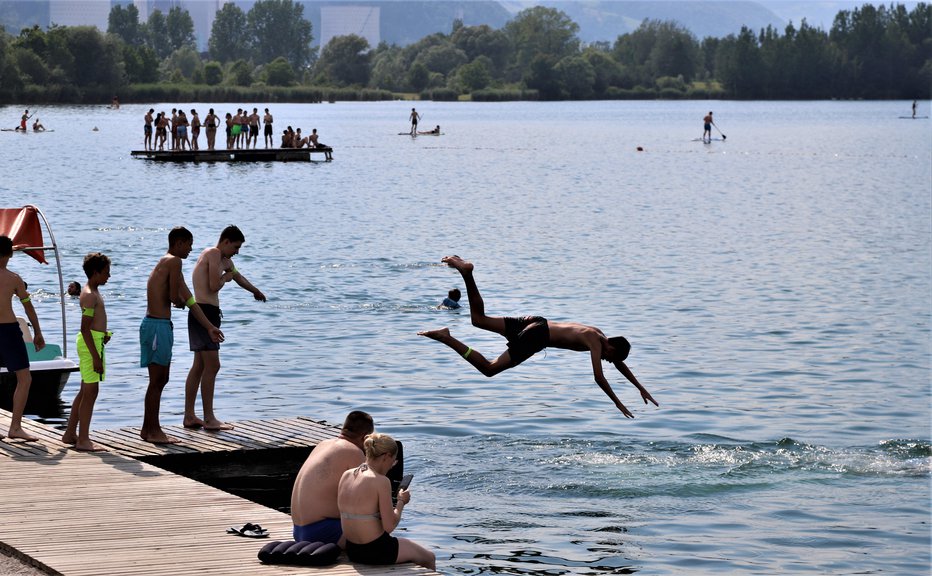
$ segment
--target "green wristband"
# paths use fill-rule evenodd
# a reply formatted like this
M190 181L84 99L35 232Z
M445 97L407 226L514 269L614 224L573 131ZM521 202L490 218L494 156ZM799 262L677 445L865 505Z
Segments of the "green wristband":
M185 305L189 308L193 307L196 303L195 297L193 295L189 297L189 298L185 303Z

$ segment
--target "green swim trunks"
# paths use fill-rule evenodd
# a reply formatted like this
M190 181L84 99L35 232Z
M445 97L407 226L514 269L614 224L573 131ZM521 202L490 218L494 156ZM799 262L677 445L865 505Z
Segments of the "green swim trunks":
M105 379L106 368L106 364L103 341L105 336L105 332L91 330L91 334L93 339L96 350L101 359L102 367L104 371L101 373L94 372L93 357L85 342L83 335L79 332L77 338L77 350L82 383L97 383Z

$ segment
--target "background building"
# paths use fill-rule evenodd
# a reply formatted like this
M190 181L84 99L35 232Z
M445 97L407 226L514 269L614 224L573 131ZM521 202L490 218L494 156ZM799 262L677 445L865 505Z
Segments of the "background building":
M108 18L111 8L111 2L107 0L49 0L49 24L65 26L95 26L105 32L108 26Z

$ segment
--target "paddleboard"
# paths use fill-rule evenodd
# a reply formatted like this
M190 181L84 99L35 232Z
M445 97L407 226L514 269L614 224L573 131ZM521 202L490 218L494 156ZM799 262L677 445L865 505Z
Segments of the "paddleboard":
M692 142L703 142L707 143L711 142L702 138L695 138L697 139L692 139ZM721 138L712 138L711 141L724 142L725 140Z
M42 130L38 131L28 130L25 131L16 129L0 129L0 131L8 132L29 133L35 133L54 132L54 130Z
M908 116L901 116L898 118L903 119L927 119L930 117L928 116L914 116L916 117Z

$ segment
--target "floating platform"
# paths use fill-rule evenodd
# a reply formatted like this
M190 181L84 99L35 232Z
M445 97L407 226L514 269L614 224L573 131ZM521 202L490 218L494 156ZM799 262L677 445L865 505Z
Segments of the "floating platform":
M175 150L131 150L131 156L151 160L166 162L191 162L195 163L206 162L310 162L315 154L323 156L323 160L332 161L332 146L321 148L281 148L245 149L185 150L181 151Z
M312 573L321 576L431 576L439 574L411 564L388 566L361 566L348 563L344 554L333 566L318 568L261 564L256 553L269 540L291 540L292 523L289 515L177 474L141 459L241 453L257 457L271 447L311 449L320 439L337 435L338 428L303 418L234 422L235 430L213 433L166 425L165 432L182 440L181 445L157 446L139 441L137 428L91 431L91 438L110 451L98 453L81 453L60 442L61 431L24 418L25 431L41 438L36 442L0 439L0 550L51 574L70 576L112 574L125 576L250 574L256 576ZM270 530L270 538L255 539L226 534L226 528L250 522ZM10 413L0 410L0 429L5 434L9 426Z

